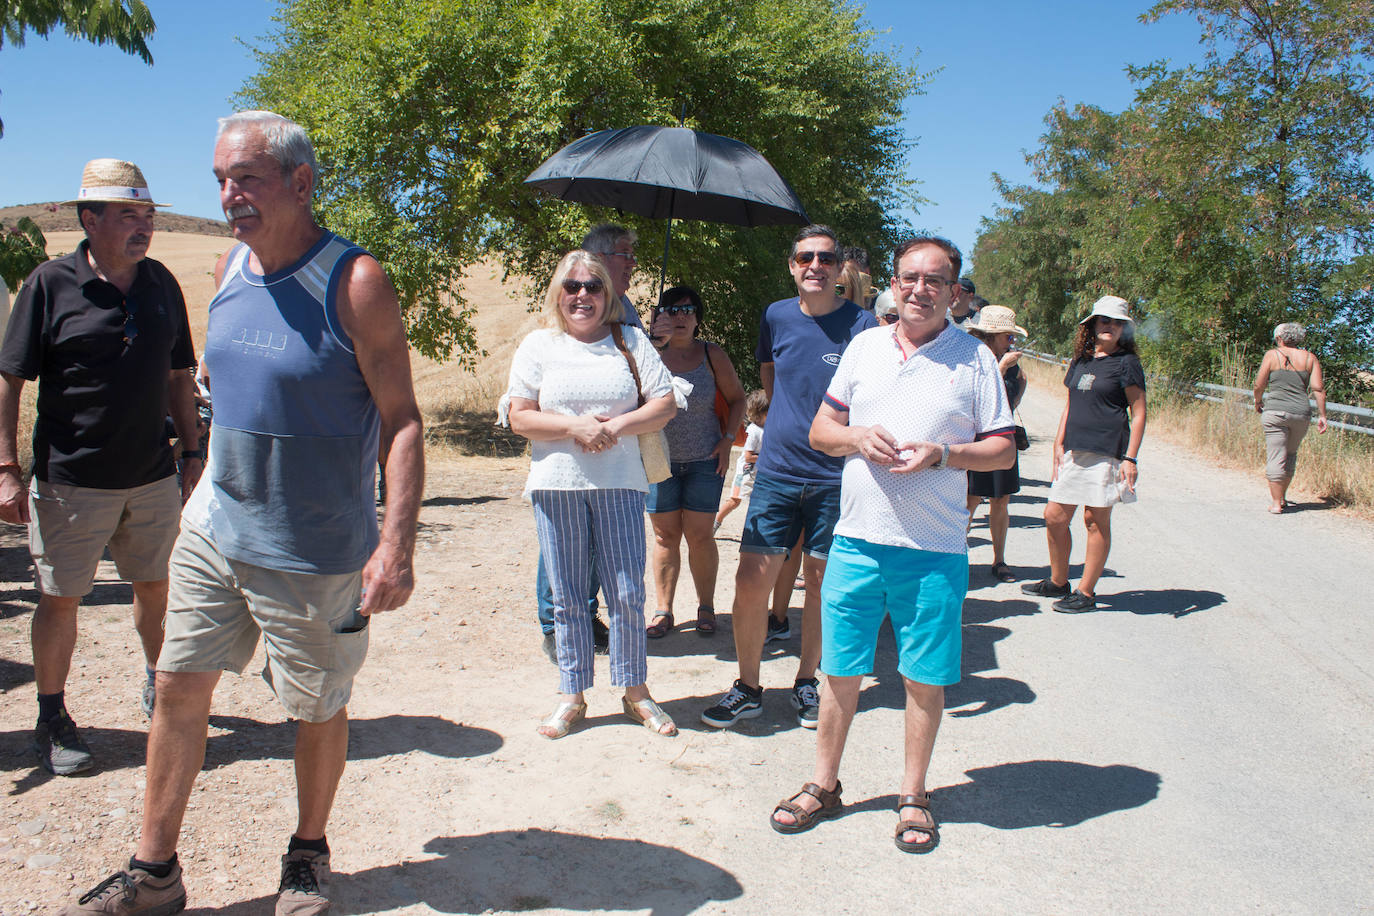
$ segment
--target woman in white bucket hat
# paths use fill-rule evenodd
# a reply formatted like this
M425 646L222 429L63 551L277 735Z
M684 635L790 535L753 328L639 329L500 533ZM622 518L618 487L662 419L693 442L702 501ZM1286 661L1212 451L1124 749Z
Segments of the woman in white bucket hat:
M1080 324L1074 342L1072 361L1064 378L1068 396L1054 445L1053 481L1044 514L1051 567L1050 578L1021 587L1025 594L1057 598L1052 608L1065 614L1095 610L1095 586L1105 566L1111 543L1110 520L1112 507L1119 502L1134 502L1138 468L1137 458L1146 424L1145 376L1133 344L1133 325L1126 300L1109 294L1098 299L1089 315ZM1070 523L1079 505L1084 506L1088 545L1078 589L1069 589L1068 573L1071 544Z

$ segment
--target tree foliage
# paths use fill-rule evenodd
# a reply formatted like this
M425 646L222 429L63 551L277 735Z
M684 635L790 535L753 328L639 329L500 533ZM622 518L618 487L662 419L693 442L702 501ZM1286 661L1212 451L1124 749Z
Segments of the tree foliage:
M38 225L30 217L21 217L13 228L7 228L0 224L0 276L9 290L17 290L21 282L40 264L47 260L46 239Z
M1374 308L1369 263L1374 251L1374 185L1367 164L1374 149L1374 4L1367 0L1163 0L1141 18L1149 22L1169 13L1191 13L1200 23L1207 57L1201 66L1171 70L1162 62L1128 68L1138 87L1134 105L1119 115L1062 103L1050 112L1041 146L1030 158L1037 187L1002 187L1004 206L985 226L976 251L980 290L988 283L995 297L1026 304L1031 319L1062 343L1070 319L1108 289L1140 303L1151 335L1146 347L1164 372L1182 378L1214 378L1228 346L1259 352L1268 347L1274 324L1295 319L1309 326L1309 344L1324 357L1331 391L1354 400L1369 383L1361 374L1374 356ZM1037 264L1034 252L1052 252L1054 257Z
M60 27L69 36L86 40L95 44L113 44L123 52L137 56L150 66L153 61L145 40L156 30L153 17L142 0L0 0L0 49L6 42L17 47L23 47L27 31L44 38ZM0 121L0 137L3 137L3 123Z
M529 277L533 303L559 257L596 221L618 220L639 232L642 267L656 269L666 223L549 199L521 184L530 171L561 147L593 130L642 124L675 124L734 137L759 149L794 186L813 219L835 225L845 243L884 247L900 229L889 215L915 199L903 171L909 146L899 127L902 102L922 85L920 75L879 52L855 8L828 0L417 0L382 4L329 0L298 0L282 8L277 32L259 53L260 71L242 90L240 103L279 111L308 127L325 168L317 205L323 220L373 250L403 295L411 341L423 353L472 359L477 349L461 292L461 275L481 258L495 257L512 273ZM667 280L698 286L709 306L708 333L739 358L752 351L759 312L767 302L790 293L784 257L793 228L746 229L702 223L675 223Z

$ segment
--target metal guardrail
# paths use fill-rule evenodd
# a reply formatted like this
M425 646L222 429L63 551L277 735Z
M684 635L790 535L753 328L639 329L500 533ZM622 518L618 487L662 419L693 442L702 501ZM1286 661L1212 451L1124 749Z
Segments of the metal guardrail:
M1374 409L1328 402L1326 406L1328 417L1328 426L1367 435L1374 435ZM1206 383L1192 384L1194 398L1214 403L1224 403L1229 400L1240 401L1250 401L1253 397L1253 390ZM1038 361L1066 367L1070 360L1055 355L1023 348L1024 355ZM1369 424L1349 423L1330 419L1331 412L1353 417L1365 418ZM1165 377L1153 376L1159 381L1168 385L1175 385ZM1315 401L1310 401L1314 411L1316 407ZM1211 394L1203 392L1216 392Z

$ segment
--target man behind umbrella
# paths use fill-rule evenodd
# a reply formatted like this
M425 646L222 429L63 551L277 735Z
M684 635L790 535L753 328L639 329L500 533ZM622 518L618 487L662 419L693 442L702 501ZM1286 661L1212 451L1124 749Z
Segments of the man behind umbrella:
M770 398L768 423L756 469L755 484L741 539L733 615L739 677L717 704L702 712L702 722L720 729L762 713L761 658L766 636L769 596L787 554L803 535L805 593L799 666L790 699L802 727L816 728L819 699L815 674L820 658L820 587L835 525L840 513L840 485L844 460L813 449L808 440L811 424L843 351L854 336L877 325L873 314L840 297L836 290L841 251L835 232L826 226L809 225L798 232L787 260L799 295L768 305L762 317L756 355L763 385Z

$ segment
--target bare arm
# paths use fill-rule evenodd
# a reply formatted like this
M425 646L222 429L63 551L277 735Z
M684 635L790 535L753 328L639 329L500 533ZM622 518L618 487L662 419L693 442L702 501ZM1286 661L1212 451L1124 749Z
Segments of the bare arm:
M770 403L772 402L774 391L774 375L775 363L771 362L761 363L759 367L760 381Z
M1262 412L1263 408L1262 398L1266 388L1271 369L1270 363L1273 350L1267 351L1262 359L1261 364L1256 376L1253 388L1254 400L1254 405L1256 412Z
M362 570L363 597L362 614L367 615L404 606L413 589L413 551L424 476L423 425L413 391L408 350L397 297L381 266L370 256L359 256L348 263L341 281L338 307L341 323L353 342L356 360L381 417L380 451L387 456L385 471L387 500L379 544Z
M872 463L887 467L895 473L908 473L928 468L939 462L944 452L943 444L930 442L909 442L897 443L891 434L881 426L855 427L847 425L848 413L823 402L812 425L809 438L813 448L836 457L858 454ZM974 442L950 445L946 467L968 470L994 470L1010 467L1015 455L1014 443L1008 436L994 436Z
M1129 488L1134 491L1139 468L1135 460L1138 455L1146 425L1146 398L1144 388L1132 385L1125 388L1131 418L1129 440L1125 455L1131 460L1122 462L1122 474Z
M734 444L736 431L741 427L746 407L746 394L730 359L723 349L706 342L707 354L715 368L717 385L726 402L728 410L721 439L713 450L718 460L717 472L719 476L725 477L729 469L729 460ZM715 356L710 355L714 347Z
M1310 386L1317 405L1318 415L1318 433L1324 433L1327 429L1326 406L1326 396L1321 366L1319 360L1313 355L1312 362L1312 368L1310 378Z
M634 410L608 419L606 425L616 437L633 435L660 430L675 416L677 409L675 396L671 392L662 396L650 399Z
M169 408L178 439L179 451L196 449L200 443L195 402L195 379L189 369L172 369L169 378ZM182 485L182 503L188 499L202 473L204 465L203 457L180 459L181 463Z
M29 522L28 496L23 487L22 472L18 467L17 428L20 399L25 379L5 373L0 373L0 464L11 466L0 471L0 520L16 524Z
M1066 396L1066 404L1060 418L1052 451L1052 458L1051 481L1057 480L1058 469L1064 454L1064 442L1066 431L1068 409L1068 401Z

